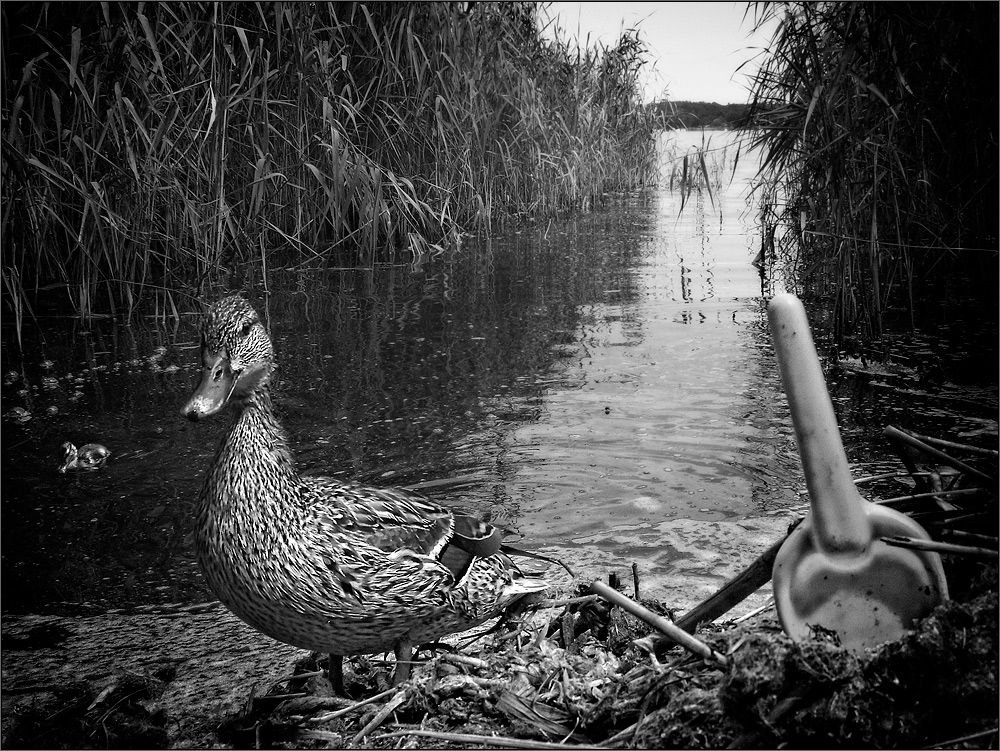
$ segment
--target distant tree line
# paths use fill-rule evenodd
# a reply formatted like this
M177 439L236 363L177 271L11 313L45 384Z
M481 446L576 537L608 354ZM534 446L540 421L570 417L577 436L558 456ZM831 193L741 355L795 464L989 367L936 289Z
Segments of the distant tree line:
M662 118L667 128L703 128L718 129L738 127L747 112L747 104L721 104L714 102L673 101L659 101L650 105L658 120Z

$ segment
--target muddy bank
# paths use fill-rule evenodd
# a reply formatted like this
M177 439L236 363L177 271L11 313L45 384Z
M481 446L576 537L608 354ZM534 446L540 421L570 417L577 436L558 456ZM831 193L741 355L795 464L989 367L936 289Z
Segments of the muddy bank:
M3 744L4 748L146 747L218 746L217 728L223 718L239 712L252 694L266 694L273 683L291 675L291 666L304 652L271 640L242 623L217 602L158 612L113 613L73 618L50 616L4 616L2 623L2 672Z
M455 652L439 652L416 668L412 682L394 689L386 686L386 666L376 658L351 659L346 678L351 700L334 697L316 656L281 645L254 632L215 604L167 612L68 618L22 616L3 619L3 744L4 748L133 747L470 747L519 743L524 747L600 745L607 748L804 746L902 748L940 745L964 748L997 747L997 564L944 556L954 596L901 640L858 656L840 647L828 633L797 644L782 632L771 611L699 630L698 636L727 659L725 668L675 648L657 660L632 642L649 631L645 625L602 600L587 597L584 585L515 625L484 636ZM645 599L645 605L663 613L662 604Z

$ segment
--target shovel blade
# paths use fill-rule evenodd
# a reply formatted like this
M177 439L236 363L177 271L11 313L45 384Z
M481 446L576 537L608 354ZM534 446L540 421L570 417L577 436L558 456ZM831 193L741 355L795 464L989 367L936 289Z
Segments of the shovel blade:
M902 535L927 539L927 535L917 523L890 509L872 505L869 514L874 538L865 554L830 557L818 544L809 517L792 533L778 553L773 571L774 594L779 618L786 633L798 640L808 638L817 626L837 633L843 646L859 651L898 639L948 597L947 586L940 558L937 554L892 547L878 538Z

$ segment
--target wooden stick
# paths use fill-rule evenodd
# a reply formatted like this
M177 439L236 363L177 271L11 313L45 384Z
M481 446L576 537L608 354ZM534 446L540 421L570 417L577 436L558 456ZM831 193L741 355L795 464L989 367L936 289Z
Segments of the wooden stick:
M778 556L778 552L794 529L802 523L802 516L789 525L788 532L757 557L755 561L723 585L719 591L695 607L689 612L677 619L676 625L690 634L703 623L709 623L727 613L771 580L771 572L774 568L774 559ZM661 655L673 645L674 641L668 637L654 636L651 641L657 655Z
M668 636L685 648L706 660L713 661L724 668L728 664L725 657L662 616L656 614L600 581L594 581L591 585L592 590L614 604L629 612Z
M685 631L692 632L702 623L713 621L743 601L771 579L774 562L779 550L787 538L788 534L777 540L743 571L729 581L713 595L677 620L677 625ZM799 518L789 529L789 533L803 520Z
M891 546L949 554L962 555L973 557L996 559L1000 558L1000 551L978 547L974 547L901 536L881 537L882 541Z
M997 484L997 479L978 470L959 460L955 459L947 454L929 445L907 433L893 426L888 426L883 430L883 434L893 439L903 442L937 460L987 484L994 488Z
M774 561L780 548L791 532L803 521L803 517L798 517L790 526L785 536L777 540L744 570L726 583L714 594L676 621L678 627L689 633L693 633L700 624L716 620L755 592L771 579ZM676 643L668 637L653 635L650 643L659 657Z

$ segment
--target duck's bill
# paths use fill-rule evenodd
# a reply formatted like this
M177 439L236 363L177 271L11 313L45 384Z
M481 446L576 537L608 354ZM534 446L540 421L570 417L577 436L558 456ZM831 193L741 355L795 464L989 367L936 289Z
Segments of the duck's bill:
M228 357L221 353L214 353L205 351L203 355L203 365L200 382L191 397L181 410L181 414L191 420L196 421L216 414L226 406L236 384L239 373L233 370Z

